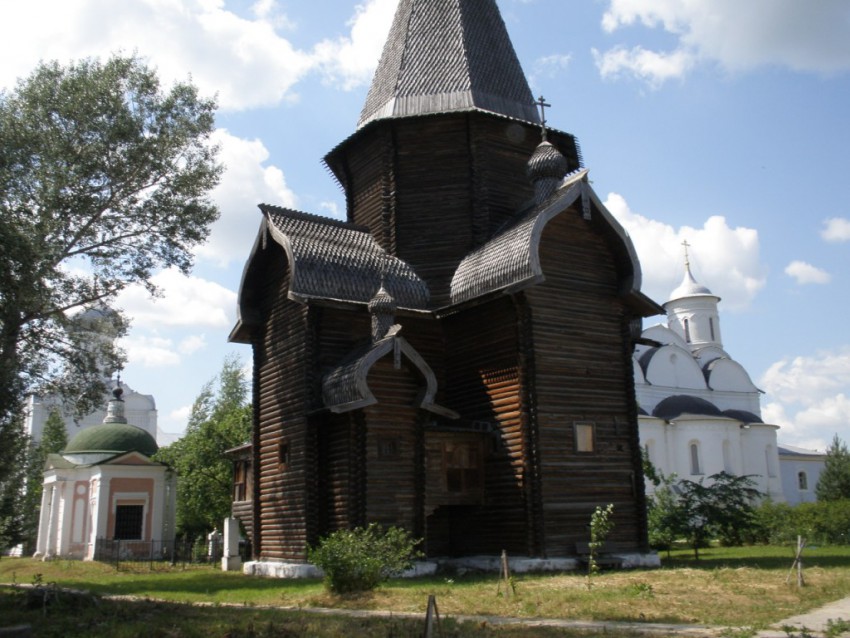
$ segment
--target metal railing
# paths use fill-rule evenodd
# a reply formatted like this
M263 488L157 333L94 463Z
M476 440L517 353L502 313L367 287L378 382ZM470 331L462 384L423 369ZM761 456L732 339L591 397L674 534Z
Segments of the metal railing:
M94 560L115 565L117 569L124 567L143 567L147 565L151 570L193 564L201 565L206 564L219 566L222 555L222 543L197 540L152 541L107 539L101 538L96 541Z

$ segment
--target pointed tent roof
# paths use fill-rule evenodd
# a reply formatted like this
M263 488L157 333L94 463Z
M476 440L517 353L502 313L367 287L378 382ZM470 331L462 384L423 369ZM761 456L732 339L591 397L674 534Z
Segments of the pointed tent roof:
M401 0L358 124L359 128L374 120L451 111L484 110L535 123L540 122L533 97L498 9L494 0Z

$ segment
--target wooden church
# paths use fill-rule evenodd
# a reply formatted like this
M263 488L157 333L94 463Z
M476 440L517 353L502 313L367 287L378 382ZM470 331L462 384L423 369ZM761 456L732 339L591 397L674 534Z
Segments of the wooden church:
M261 204L262 224L245 268L239 296L239 318L230 340L253 346L254 438L242 451L234 513L243 519L257 561L304 563L308 546L337 529L374 523L402 526L424 540L424 552L431 558L507 552L532 557L569 557L587 540L590 515L597 505L614 504L615 529L609 539L637 554L647 550L644 496L631 356L644 317L662 310L640 292L640 268L631 241L591 189L574 136L544 126L494 0L401 0L356 131L327 154L324 160L346 193L346 222Z

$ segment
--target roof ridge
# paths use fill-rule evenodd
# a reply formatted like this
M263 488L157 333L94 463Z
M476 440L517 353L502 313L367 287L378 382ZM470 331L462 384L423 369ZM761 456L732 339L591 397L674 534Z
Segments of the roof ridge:
M343 228L355 231L369 233L370 229L366 226L311 213L269 204L262 203L258 205L263 214L268 214L272 213L293 219L317 223L325 225Z

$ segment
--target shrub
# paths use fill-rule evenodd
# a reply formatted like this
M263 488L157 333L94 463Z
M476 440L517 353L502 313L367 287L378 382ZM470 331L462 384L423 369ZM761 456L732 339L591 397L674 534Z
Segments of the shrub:
M372 523L368 527L337 531L320 541L318 545L309 549L308 559L323 570L325 586L332 592L339 593L371 590L390 577L399 575L412 566L414 560L422 554L415 549L421 540L413 538L406 530L394 527L384 530L379 525Z

